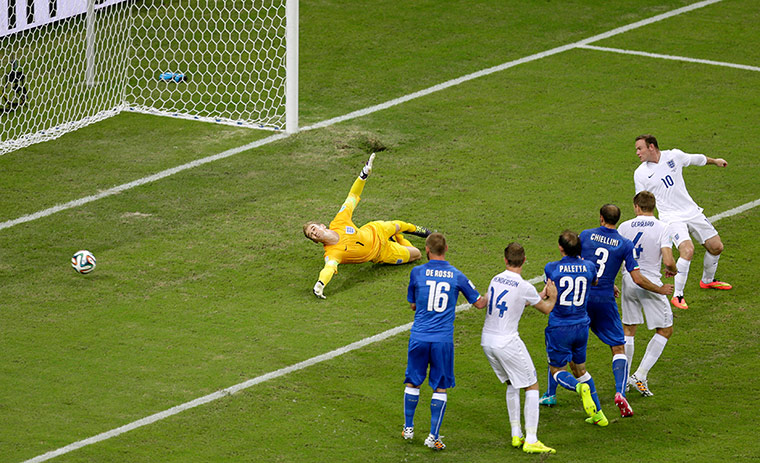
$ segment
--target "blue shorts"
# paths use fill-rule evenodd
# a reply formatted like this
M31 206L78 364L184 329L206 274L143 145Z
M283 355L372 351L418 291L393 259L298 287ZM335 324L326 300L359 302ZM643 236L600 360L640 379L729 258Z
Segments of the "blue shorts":
M405 383L409 383L419 387L424 381L427 375L428 365L430 366L429 379L429 384L434 390L438 388L447 389L455 386L454 369L454 347L453 342L435 342L415 341L410 338L408 352L408 361L405 376Z
M581 364L586 362L586 350L588 339L588 325L584 323L572 325L564 325L545 328L545 337L546 349L548 357L548 364L556 368L562 368L570 362L577 364Z
M610 295L599 296L592 294L588 297L587 309L590 320L590 329L603 343L612 346L619 346L625 344L624 332L617 304L614 296Z

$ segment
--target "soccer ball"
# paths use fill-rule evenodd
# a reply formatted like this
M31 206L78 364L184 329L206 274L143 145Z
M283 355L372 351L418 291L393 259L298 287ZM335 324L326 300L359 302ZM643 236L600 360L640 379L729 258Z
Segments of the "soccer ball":
M96 260L93 254L86 250L80 250L75 253L71 259L71 263L74 270L81 274L87 274L93 271L96 265Z

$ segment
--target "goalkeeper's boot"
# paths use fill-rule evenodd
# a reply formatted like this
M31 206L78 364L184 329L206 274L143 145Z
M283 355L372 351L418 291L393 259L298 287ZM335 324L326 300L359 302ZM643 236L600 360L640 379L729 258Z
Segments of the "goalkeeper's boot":
M549 395L547 391L541 397L539 400L539 404L542 405L550 407L556 405L557 403L556 395Z
M709 289L728 290L732 289L732 285L728 283L720 281L714 279L711 283L705 283L700 280L700 288L705 289Z
M416 227L414 231L406 232L407 233L416 236L420 237L425 238L434 232L427 228L422 226L416 225Z
M609 422L605 415L604 415L603 411L600 410L590 417L585 419L585 422L593 425L597 425L601 427L608 426Z
M576 391L581 397L584 409L586 413L589 417L593 417L597 411L596 406L591 396L590 389L589 385L585 383L581 382L576 386Z
M629 379L629 385L631 382L636 389L642 396L646 397L650 397L654 395L648 388L647 380L642 380L638 378L633 374Z
M676 307L677 308L685 310L689 308L683 296L674 296L671 300L672 305Z
M442 450L446 448L445 444L441 441L441 437L435 438L432 434L428 434L430 435L424 440L424 445L434 450L438 451Z
M413 439L414 435L414 427L410 427L404 426L403 428L402 435L405 440L409 440Z
M521 448L523 445L525 440L524 437L516 436L512 436L511 445L515 448Z
M614 402L619 409L620 409L621 417L633 417L633 412L627 400L621 393L617 392L615 395Z
M527 453L533 454L544 453L556 454L556 450L544 445L541 441L536 441L534 444L526 443L523 446L523 451Z

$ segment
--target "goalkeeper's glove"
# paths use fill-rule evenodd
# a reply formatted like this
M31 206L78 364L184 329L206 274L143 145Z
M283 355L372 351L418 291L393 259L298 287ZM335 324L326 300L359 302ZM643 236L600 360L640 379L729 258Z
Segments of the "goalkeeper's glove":
M313 288L313 292L315 296L321 299L326 299L326 296L323 295L323 290L325 285L321 281L317 281Z
M375 155L375 153L372 153L369 159L363 168L359 176L361 179L366 180L370 174L372 170L372 166Z

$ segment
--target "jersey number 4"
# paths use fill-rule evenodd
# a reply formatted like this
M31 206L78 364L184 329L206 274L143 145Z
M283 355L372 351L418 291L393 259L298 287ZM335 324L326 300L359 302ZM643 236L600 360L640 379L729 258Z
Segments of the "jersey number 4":
M429 288L427 310L429 311L442 312L447 308L449 295L447 293L450 289L450 284L447 282L440 282L433 280L427 280L426 284Z

